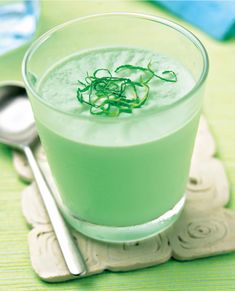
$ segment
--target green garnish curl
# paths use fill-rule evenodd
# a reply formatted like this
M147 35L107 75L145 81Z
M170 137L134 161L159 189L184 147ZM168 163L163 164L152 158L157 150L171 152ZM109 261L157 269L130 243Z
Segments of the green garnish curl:
M154 71L153 67L153 63L150 62L146 68L144 67L127 64L120 66L115 69L115 73L128 74L128 77L121 77L113 76L109 69L96 69L92 75L87 74L83 83L78 79L79 86L77 89L77 98L80 103L84 103L90 106L90 113L95 115L118 116L121 112L132 113L133 109L138 108L144 105L149 96L150 86L147 84L155 77L167 82L177 82L177 75L172 71L168 70L161 73L161 75L157 75ZM138 80L132 80L130 76L134 73L139 75Z

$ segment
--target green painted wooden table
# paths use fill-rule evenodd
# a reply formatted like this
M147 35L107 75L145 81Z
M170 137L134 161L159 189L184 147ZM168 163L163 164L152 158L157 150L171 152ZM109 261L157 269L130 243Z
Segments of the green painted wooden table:
M25 186L18 178L12 166L12 152L4 146L0 145L0 284L0 290L5 291L21 290L25 291L54 290L93 290L97 291L114 290L196 290L235 290L235 253L188 262L177 262L173 260L165 264L138 271L122 273L115 273L107 272L103 274L66 283L50 284L40 281L32 270L30 263L27 242L27 236L28 230L21 212L20 193ZM55 25L70 19L93 13L113 11L127 11L148 13L169 18L189 28L200 38L207 48L210 59L210 72L207 84L206 96L204 104L204 110L218 145L218 154L224 163L231 183L231 200L228 206L235 210L235 75L235 39L223 43L217 42L198 30L160 9L152 3L145 1L65 1L41 1L41 19L38 31L38 35ZM23 47L0 58L0 81L9 80L21 80L20 67L23 55L28 45Z

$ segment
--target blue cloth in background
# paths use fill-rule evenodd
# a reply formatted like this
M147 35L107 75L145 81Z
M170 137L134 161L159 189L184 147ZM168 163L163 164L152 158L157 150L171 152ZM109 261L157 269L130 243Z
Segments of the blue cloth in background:
M218 0L200 1L186 1L173 1L153 0L174 14L198 27L213 37L219 40L224 40L229 38L235 36L235 0L225 1Z
M32 38L36 29L36 27L39 15L39 0L26 0L4 1L0 0L0 55L20 46Z

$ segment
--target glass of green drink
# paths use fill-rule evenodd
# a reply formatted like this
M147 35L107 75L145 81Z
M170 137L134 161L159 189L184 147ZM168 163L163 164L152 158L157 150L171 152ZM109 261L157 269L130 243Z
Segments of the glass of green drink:
M208 70L208 60L206 51L201 43L192 33L180 26L167 20L152 16L130 13L111 13L85 17L68 22L54 28L35 41L26 54L23 63L23 76L32 106L40 138L46 154L58 191L55 198L66 220L76 229L87 236L104 241L119 242L139 240L161 232L170 226L179 216L184 204L191 157L201 109L203 89Z

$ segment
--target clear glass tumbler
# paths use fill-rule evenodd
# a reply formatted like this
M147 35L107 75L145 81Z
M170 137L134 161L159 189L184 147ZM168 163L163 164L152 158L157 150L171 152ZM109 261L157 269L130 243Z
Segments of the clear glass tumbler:
M27 91L32 105L37 126L59 194L55 195L59 207L67 221L76 229L86 235L99 240L114 242L118 242L139 240L160 233L171 225L179 216L184 204L191 157L201 109L204 83L208 72L208 59L205 49L199 40L188 30L170 21L153 16L131 13L110 13L80 18L55 27L34 42L26 54L23 63L23 76ZM127 118L96 116L84 116L78 113L69 113L64 110L53 107L50 102L42 98L39 88L41 81L50 68L62 60L78 52L103 47L125 47L123 46L143 48L166 55L179 61L193 76L195 83L192 89L178 100L161 108L154 108L138 115L130 114ZM118 144L119 137L123 136L123 132L127 132L128 140Z

